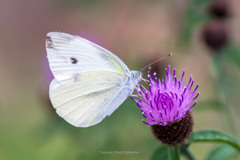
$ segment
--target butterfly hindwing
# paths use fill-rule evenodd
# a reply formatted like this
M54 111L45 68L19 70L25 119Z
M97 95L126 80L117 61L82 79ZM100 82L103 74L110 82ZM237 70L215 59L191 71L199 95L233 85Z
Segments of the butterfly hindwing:
M55 80L52 81L50 87L50 98L55 109L58 114L71 124L78 127L87 127L98 123L102 121L105 117L110 115L113 111L117 109L120 104L127 98L131 91L127 87L123 85L119 85L124 81L128 80L120 77L116 74L112 74L110 79L106 80L105 76L110 73L102 72L82 73L89 76L83 75L77 78L82 79L75 82L70 82L62 84L59 83ZM92 82L88 80L96 77L97 81Z

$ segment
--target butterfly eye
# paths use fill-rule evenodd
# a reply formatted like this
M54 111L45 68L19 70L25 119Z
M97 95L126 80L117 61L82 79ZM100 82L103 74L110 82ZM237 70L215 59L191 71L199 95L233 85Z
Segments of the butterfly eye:
M141 77L141 72L137 71L136 71L134 75L135 78L137 78Z

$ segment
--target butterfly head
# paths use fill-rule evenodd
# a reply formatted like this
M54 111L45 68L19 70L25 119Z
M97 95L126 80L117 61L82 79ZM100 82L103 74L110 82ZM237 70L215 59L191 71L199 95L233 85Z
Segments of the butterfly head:
M139 71L131 71L131 78L133 81L135 87L142 79L142 73Z

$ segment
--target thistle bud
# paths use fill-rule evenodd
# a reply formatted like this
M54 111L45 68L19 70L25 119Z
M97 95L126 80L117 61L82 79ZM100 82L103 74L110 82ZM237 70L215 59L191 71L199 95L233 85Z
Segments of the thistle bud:
M209 7L208 10L209 14L215 18L221 19L225 19L229 17L230 15L230 4L229 0L218 0L214 1Z
M225 47L227 45L229 38L229 37L228 33L227 28L223 22L218 20L213 20L215 21L212 21L206 25L203 31L203 39L206 45L212 49L216 51L218 51Z

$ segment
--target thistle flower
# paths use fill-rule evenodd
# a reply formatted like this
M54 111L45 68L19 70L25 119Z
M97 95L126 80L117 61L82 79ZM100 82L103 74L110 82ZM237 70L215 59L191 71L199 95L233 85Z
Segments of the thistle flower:
M198 84L192 92L193 81L191 76L187 84L183 85L183 78L186 71L183 71L181 78L177 81L175 68L173 71L173 76L171 75L170 70L170 64L167 70L166 68L166 79L164 80L157 79L156 73L154 73L154 79L152 79L149 71L148 75L150 83L149 86L149 91L140 85L138 90L136 90L139 99L135 99L131 97L134 100L141 110L142 114L147 120L143 120L144 123L152 126L153 133L158 139L165 143L170 144L176 144L180 143L189 136L192 130L192 124L193 124L191 115L189 112L196 104L196 100L199 95L196 91L199 85Z

